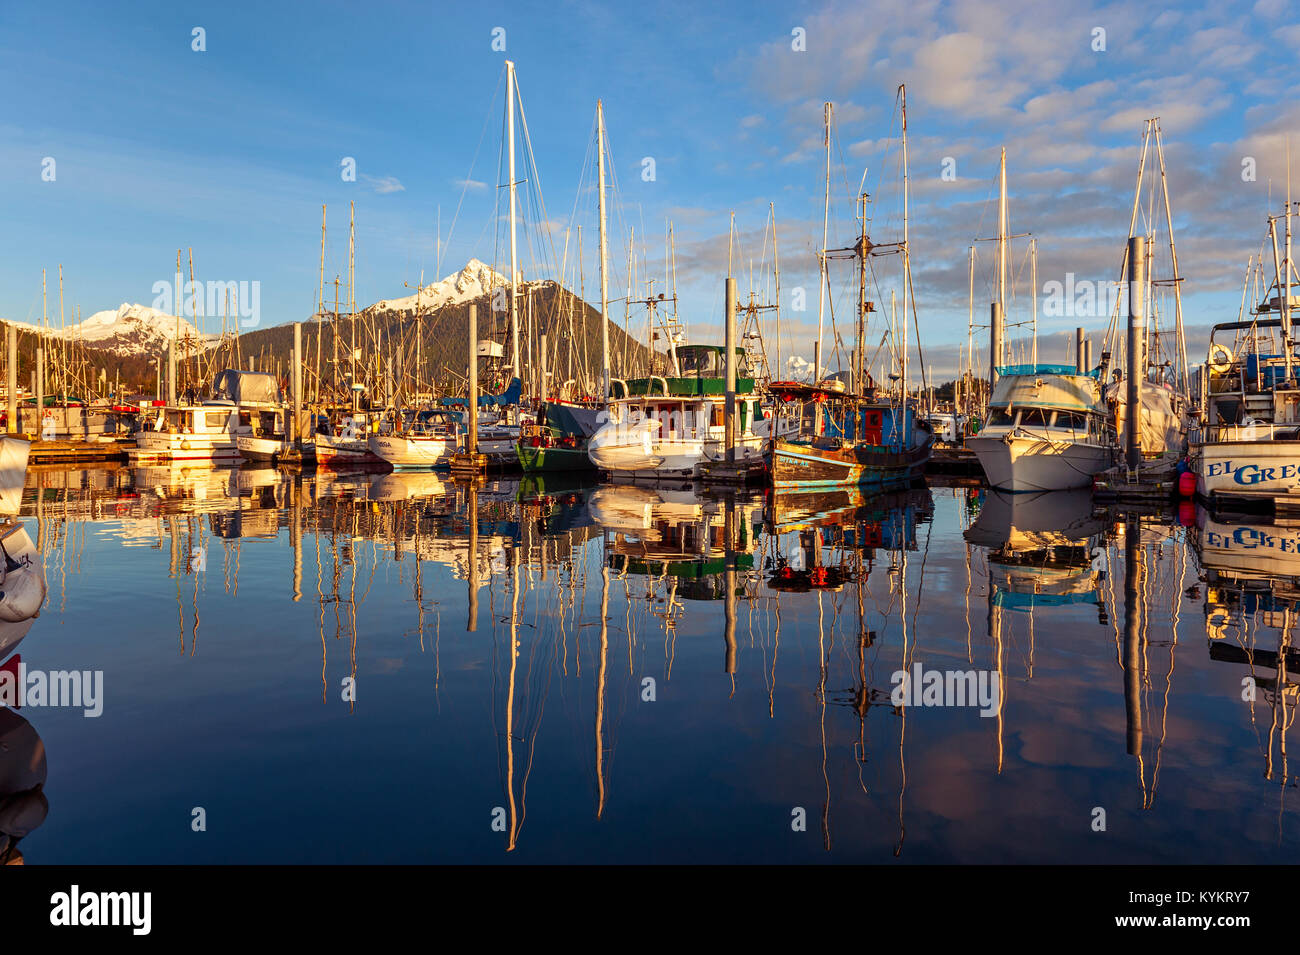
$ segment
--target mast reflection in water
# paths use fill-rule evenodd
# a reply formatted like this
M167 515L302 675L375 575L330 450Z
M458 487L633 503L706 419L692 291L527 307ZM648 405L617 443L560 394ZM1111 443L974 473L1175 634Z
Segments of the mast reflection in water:
M748 495L583 483L550 473L525 480L454 480L443 474L151 468L31 473L18 518L49 583L34 638L22 647L29 668L103 671L104 715L89 721L76 709L4 710L6 750L0 770L0 832L39 862L808 861L1008 862L1289 861L1298 843L1285 741L1296 710L1292 629L1300 593L1295 532L1192 513L1103 513L1081 492L1007 496L965 487L913 488L870 497L854 489ZM953 699L898 702L899 673L996 676L989 715ZM188 826L194 808L205 809L208 832Z

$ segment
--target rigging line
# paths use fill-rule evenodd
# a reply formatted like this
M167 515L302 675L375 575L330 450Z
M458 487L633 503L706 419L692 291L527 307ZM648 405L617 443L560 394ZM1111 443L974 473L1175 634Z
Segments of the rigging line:
M495 105L497 97L500 92L502 80L506 74L504 66L498 78L497 85L490 100L480 135L469 170L462 188L461 194L447 236L445 245L450 245L463 204L473 179L473 173Z

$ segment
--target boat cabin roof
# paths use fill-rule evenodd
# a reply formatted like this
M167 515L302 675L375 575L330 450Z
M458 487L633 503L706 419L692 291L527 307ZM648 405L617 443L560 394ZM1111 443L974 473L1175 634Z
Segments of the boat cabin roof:
M1101 397L1099 384L1092 376L1073 374L1016 374L1000 377L994 387L989 403L991 408L1032 407L1082 411L1094 411Z

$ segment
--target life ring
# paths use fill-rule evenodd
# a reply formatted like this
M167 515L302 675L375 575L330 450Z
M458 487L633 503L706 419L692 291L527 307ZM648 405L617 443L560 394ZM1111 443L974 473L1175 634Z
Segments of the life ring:
M1210 346L1207 363L1212 372L1221 375L1228 371L1234 359L1233 353L1224 344L1215 342Z

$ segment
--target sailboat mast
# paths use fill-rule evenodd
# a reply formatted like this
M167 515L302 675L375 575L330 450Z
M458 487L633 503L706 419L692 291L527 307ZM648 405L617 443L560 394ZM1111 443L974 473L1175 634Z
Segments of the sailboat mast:
M326 205L322 204L322 226L317 319L316 352L316 366L315 370L316 378L316 401L320 402L321 364L321 334L323 325L324 303L323 297L324 291L324 270L326 231ZM334 329L331 325L332 337ZM236 365L240 363L237 358Z
M970 248L969 265L969 303L968 334L966 372L972 385L974 381L973 346L974 316L974 298L973 294L975 259L975 247L973 243ZM968 393L967 400L968 412L970 405L970 397Z
M1005 320L1006 308L1007 260L1007 203L1005 146L1001 150L999 181L998 234L998 302Z
M1030 239L1031 268L1031 307L1032 311L1031 328L1031 364L1038 365L1037 318L1037 266L1036 239ZM1084 366L1080 355L1079 364L1085 371L1089 370Z
M899 86L901 125L903 176L903 243L902 247L904 270L903 295L902 352L902 397L905 404L909 391L908 333L910 274L910 252L908 240L909 183L906 102L905 85ZM922 365L923 381L925 376L925 369Z
M824 139L826 163L823 232L823 239L819 253L819 291L818 326L814 362L817 363L822 350L824 305L827 294L826 249L828 240L831 153L830 144L830 134L833 110L833 104L827 101L824 105ZM814 366L813 373L814 384L820 377L820 368Z
M1291 325L1292 247L1291 212L1292 207L1290 169L1290 152L1288 139L1286 156L1287 168L1287 193L1285 215L1285 251L1282 274L1284 284L1278 289L1281 300L1286 376L1290 379L1292 368L1292 329Z
M351 378L350 387L352 399L352 410L354 414L358 409L358 400L359 394L356 388L357 381L356 370L357 350L354 282L355 284L354 269L354 202L350 202L349 253L349 277L348 281L349 299L349 308L351 327Z
M516 88L514 61L507 60L507 124L508 146L509 239L510 257L510 310L512 357L512 375L522 379L519 343L520 332L517 305L517 279L518 273L516 231L516 191L514 119Z
M602 101L598 100L597 107L598 185L600 300L601 341L602 347L602 372L603 380L602 395L604 400L610 399L611 381L610 354L607 312L608 298L606 213L605 154L603 108Z

